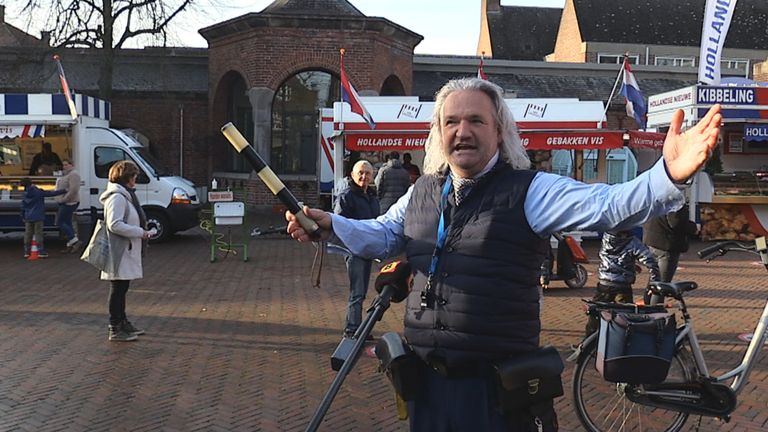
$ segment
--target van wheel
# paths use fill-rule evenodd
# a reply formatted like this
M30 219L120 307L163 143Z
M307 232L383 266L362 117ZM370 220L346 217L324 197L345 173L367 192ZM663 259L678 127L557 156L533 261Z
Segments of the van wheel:
M155 210L149 210L147 213L147 225L148 229L155 228L158 233L150 238L150 243L160 243L168 240L172 233L168 217L164 214Z

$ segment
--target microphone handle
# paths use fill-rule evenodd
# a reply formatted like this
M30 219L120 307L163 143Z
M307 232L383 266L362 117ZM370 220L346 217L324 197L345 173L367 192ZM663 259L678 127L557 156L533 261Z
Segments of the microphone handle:
M245 139L236 127L230 122L223 126L221 130L224 135L241 155L246 159L262 181L271 191L288 209L297 219L299 223L312 238L319 238L321 229L317 223L305 215L302 210L302 205L249 143Z

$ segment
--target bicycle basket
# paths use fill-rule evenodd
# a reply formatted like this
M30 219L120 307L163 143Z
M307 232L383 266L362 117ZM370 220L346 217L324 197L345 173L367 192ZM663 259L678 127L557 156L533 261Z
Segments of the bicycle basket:
M653 384L660 383L666 379L675 348L676 323L674 314L668 313L628 313L607 310L600 313L601 320L598 338L598 350L596 358L596 368L606 381L636 384Z

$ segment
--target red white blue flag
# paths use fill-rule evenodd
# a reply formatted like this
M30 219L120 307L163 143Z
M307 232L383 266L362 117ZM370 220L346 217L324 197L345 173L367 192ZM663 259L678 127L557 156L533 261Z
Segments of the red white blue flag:
M624 95L626 102L626 110L627 114L635 119L641 130L646 129L646 113L647 111L645 99L631 70L628 59L625 57L623 65L623 81L620 94Z
M487 80L487 76L484 71L483 69L484 63L483 56L481 56L479 65L477 73L477 78L485 80Z
M341 74L341 86L342 100L350 105L351 111L363 117L371 129L375 129L376 125L372 117L363 104L359 96L347 77L344 67L344 50L340 50L341 56L341 66L340 70Z
M73 120L77 118L77 112L75 104L72 98L72 94L69 88L60 59L59 55L54 55L53 58L57 64L59 75L60 80L63 93L66 100Z

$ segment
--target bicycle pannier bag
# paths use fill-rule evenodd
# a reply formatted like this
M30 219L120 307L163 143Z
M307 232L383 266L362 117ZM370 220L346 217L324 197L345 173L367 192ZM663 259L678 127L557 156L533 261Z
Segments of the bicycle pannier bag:
M639 313L627 313L612 311L602 311L601 316L596 363L596 367L606 381L634 384L654 384L663 382L666 378L675 349L676 324L674 314L664 313L643 314Z

